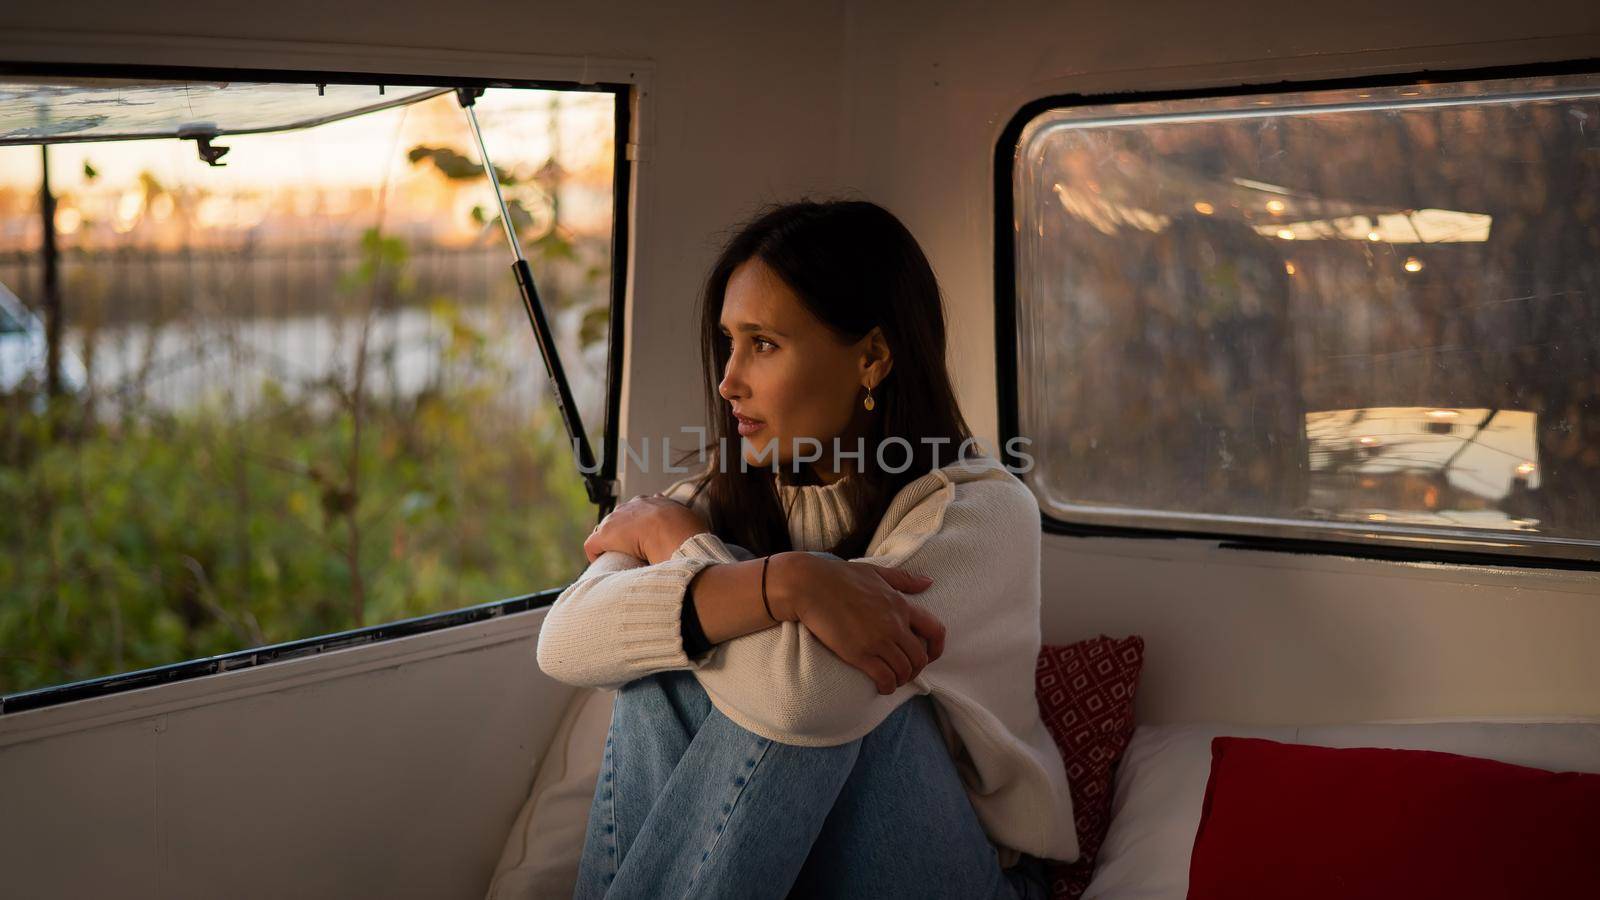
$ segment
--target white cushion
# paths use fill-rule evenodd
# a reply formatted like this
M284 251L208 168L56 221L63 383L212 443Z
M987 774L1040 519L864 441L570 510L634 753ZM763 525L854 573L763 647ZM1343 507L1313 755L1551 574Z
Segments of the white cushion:
M1190 860L1211 765L1210 741L1217 736L1253 737L1289 743L1336 747L1369 747L1435 750L1557 771L1600 772L1600 722L1527 723L1526 722L1439 722L1419 724L1363 724L1315 727L1200 725L1139 726L1135 731L1116 775L1108 834L1098 856L1095 874L1085 893L1084 900L1185 900Z
M569 900L573 896L587 825L611 720L614 691L581 689L569 705L536 774L530 794L513 825L486 895L487 900L543 900L548 897Z

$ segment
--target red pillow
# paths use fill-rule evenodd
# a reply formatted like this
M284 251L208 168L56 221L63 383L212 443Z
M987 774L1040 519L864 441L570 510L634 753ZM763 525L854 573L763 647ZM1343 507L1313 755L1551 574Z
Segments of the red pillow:
M1336 749L1221 736L1212 742L1213 763L1191 861L1189 899L1293 897L1305 900L1360 897L1449 898L1600 898L1600 774L1559 773L1443 752L1363 748Z
M1036 695L1041 717L1064 759L1076 821L1081 858L1073 863L1050 863L1051 900L1074 900L1082 894L1092 876L1094 860L1108 827L1112 780L1116 764L1126 748L1134 728L1133 705L1142 662L1144 643L1138 635L1117 640L1104 635L1069 645L1043 645L1036 665Z

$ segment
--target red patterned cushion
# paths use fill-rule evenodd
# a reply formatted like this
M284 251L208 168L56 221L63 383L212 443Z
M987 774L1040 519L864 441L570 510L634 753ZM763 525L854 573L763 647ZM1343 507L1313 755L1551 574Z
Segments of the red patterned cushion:
M1116 640L1104 635L1069 645L1043 645L1036 667L1036 696L1042 718L1065 762L1077 827L1081 858L1075 863L1051 863L1051 900L1076 899L1083 893L1092 875L1094 860L1108 827L1113 772L1134 729L1133 706L1145 645L1138 635Z

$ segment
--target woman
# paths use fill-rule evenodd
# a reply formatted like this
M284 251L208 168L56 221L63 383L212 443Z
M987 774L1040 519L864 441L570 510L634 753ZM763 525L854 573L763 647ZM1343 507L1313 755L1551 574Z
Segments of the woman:
M866 202L807 203L773 208L738 231L714 265L703 296L702 337L712 450L706 471L616 508L584 542L590 568L553 604L541 631L537 656L542 670L565 683L618 689L579 874L578 897L1045 897L1042 859L1076 859L1074 820L1061 758L1037 713L1033 676L1039 646L1040 514L1030 491L970 438L946 372L943 310L934 274L912 235L887 211Z

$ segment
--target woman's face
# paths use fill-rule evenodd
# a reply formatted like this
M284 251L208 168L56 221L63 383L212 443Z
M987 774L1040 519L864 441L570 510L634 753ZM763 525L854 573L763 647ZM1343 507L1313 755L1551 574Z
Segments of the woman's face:
M845 342L807 310L791 289L763 262L754 258L735 269L726 287L719 325L725 341L731 341L731 353L718 391L738 416L743 458L751 466L771 466L774 461L788 469L796 455L807 460L818 456L819 447L800 439L813 438L820 444L821 459L813 465L820 479L830 483L843 474L833 460L834 438L838 436L842 450L855 451L855 441L848 438L863 386L876 386L889 371L890 361L879 329L855 342Z

